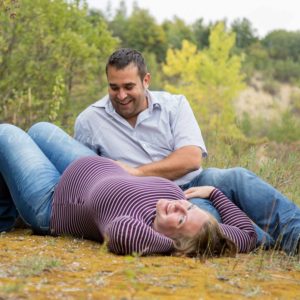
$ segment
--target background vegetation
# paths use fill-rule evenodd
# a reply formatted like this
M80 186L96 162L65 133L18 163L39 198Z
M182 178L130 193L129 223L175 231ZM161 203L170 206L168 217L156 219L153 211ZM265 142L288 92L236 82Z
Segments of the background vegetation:
M152 89L161 89L186 95L195 113L211 155L206 165L217 165L221 167L241 165L259 172L262 163L274 159L289 159L287 155L282 155L271 149L283 147L284 151L297 156L300 137L300 31L290 32L283 30L276 30L269 33L264 37L259 37L250 21L246 19L238 19L229 24L225 20L207 24L200 18L192 24L187 24L178 17L158 23L149 11L134 4L129 15L124 1L120 1L119 7L114 12L108 7L106 11L100 11L89 8L84 0L65 1L65 0L42 1L34 0L0 0L0 122L9 122L26 129L33 123L40 120L47 120L56 123L72 134L74 121L79 112L106 93L105 63L110 53L118 47L132 47L144 52L152 77ZM273 117L266 113L258 115L253 113L252 103L243 104L243 113L237 112L236 103L242 93L248 89L267 95L272 99L269 105L276 109L282 101L280 94L283 86L293 87L284 109L278 109ZM299 186L300 168L296 162L293 169L296 179L295 186ZM251 165L247 161L253 150L257 153ZM300 192L296 192L294 199L300 199ZM264 105L258 102L257 111Z
M278 142L298 141L300 137L300 93L294 93L291 97L290 105L279 117L269 122L255 118L246 113L242 116L237 115L233 103L241 91L251 84L251 79L258 74L264 81L264 91L276 98L281 83L300 86L300 31L290 32L283 30L276 30L259 39L253 24L248 19L238 19L229 24L225 21L205 24L201 17L192 24L187 24L178 17L158 23L149 11L134 4L130 16L124 1L120 1L119 7L114 12L108 7L106 11L90 10L84 0L69 1L0 0L0 121L14 123L26 129L32 123L39 120L47 120L58 123L71 133L75 117L84 108L106 93L106 85L104 67L108 55L117 47L132 47L144 52L152 77L152 89L164 89L172 92L185 94L190 101L208 143L214 142L217 136L223 139L232 138L247 141L265 137Z

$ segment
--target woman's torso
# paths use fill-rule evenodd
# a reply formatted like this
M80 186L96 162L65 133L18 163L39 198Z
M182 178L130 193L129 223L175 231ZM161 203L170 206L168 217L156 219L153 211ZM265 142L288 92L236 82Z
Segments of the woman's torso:
M180 188L170 181L162 178L154 177L135 177L130 175L111 160L97 156L92 156L79 159L70 165L63 174L59 183L55 190L50 223L51 233L56 235L65 234L69 234L95 240L102 242L106 233L106 229L113 220L121 216L129 216L142 221L151 227L156 213L156 206L157 200L161 198L174 199L183 199L184 196Z

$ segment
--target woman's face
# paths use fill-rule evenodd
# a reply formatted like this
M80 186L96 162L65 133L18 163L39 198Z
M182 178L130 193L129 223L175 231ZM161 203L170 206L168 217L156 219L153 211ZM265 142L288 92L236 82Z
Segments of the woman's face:
M160 233L170 238L177 238L181 236L193 237L200 230L202 226L209 218L209 214L207 213L188 201L184 200L176 200L178 201L164 199L160 199L157 203L156 208L156 216L154 221L153 228Z

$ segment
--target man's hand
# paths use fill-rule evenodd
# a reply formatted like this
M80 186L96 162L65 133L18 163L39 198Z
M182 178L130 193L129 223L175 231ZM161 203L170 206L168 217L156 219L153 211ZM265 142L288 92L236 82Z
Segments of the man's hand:
M114 162L126 171L131 175L136 176L142 176L141 171L138 169L130 166L120 161L114 161Z
M196 198L209 198L210 196L210 195L215 188L216 187L210 186L201 186L197 187L192 187L183 192L184 193L187 199Z
M195 146L185 146L173 152L168 156L162 160L139 166L135 168L128 165L124 163L119 161L115 161L117 164L130 174L134 176L153 176L162 177L170 180L174 180L183 176L192 171L198 170L201 166L202 152L200 148Z

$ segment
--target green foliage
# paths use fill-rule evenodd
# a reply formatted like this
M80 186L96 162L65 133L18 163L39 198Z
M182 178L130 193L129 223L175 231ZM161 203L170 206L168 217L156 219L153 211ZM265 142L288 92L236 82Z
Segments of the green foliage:
M247 48L254 43L258 41L258 39L256 31L249 20L245 18L241 19L243 20L238 19L234 20L232 24L231 25L231 29L236 35L236 47L241 48Z
M269 130L267 133L267 137L271 140L273 140L279 142L291 142L300 140L300 123L299 118L295 118L291 113L290 111L287 111L282 114L280 122L273 121L270 125Z
M37 111L28 118L29 123L39 118L52 120L57 118L50 112L56 109L47 102L54 96L57 97L57 86L59 86L61 96L65 98L64 104L66 111L70 105L70 99L75 93L74 86L87 85L98 77L98 73L103 71L105 59L117 43L111 36L106 27L105 21L99 21L96 25L91 23L88 16L87 9L84 1L71 1L67 2L60 0L48 1L22 0L20 7L20 11L17 18L13 21L4 15L0 15L1 32L0 41L0 102L1 111L5 116L5 120L26 126L28 123L13 118L15 111L7 109L11 107L21 107L23 111L44 107L49 109L42 109L40 115ZM60 114L62 120L64 115Z
M166 40L168 48L176 48L176 49L180 48L183 40L187 40L192 42L194 41L194 37L193 32L191 26L189 26L181 19L177 17L174 17L172 21L166 20L162 25L163 28L166 34Z
M150 52L144 52L143 55L145 59L148 69L151 75L151 89L154 90L162 90L163 88L163 74L161 69L162 67L160 66L162 65L157 62L155 54Z
M217 133L218 137L227 135L242 139L242 134L235 124L235 115L232 103L238 92L244 87L243 80L243 75L240 73L242 57L230 54L230 51L234 45L235 37L233 33L226 33L224 23L219 23L213 28L209 39L210 43L209 48L205 49L199 53L195 45L187 41L183 41L182 45L182 49L178 50L169 49L167 53L167 61L163 68L164 73L171 80L164 87L171 92L186 95L190 102L198 120L201 122L202 129L210 134Z
M119 8L118 8L112 21L111 20L108 24L109 29L112 31L113 35L119 39L122 47L126 47L126 39L128 22L127 9L124 1L120 1Z
M57 77L56 80L55 84L53 88L52 97L49 101L49 120L53 123L57 123L55 122L58 116L58 114L62 104L63 104L65 96L65 85L63 80L62 77ZM61 124L56 124L59 125Z
M295 114L292 106L291 108L283 112L279 117L279 119L275 118L267 122L263 117L250 118L249 114L245 113L239 124L239 127L245 135L249 138L257 140L261 138L267 138L268 141L284 142L288 143L300 141L300 123L299 116Z
M296 117L300 117L300 92L293 92L291 95L290 99L291 101L291 111Z
M300 31L291 32L284 30L275 30L268 34L262 41L263 46L266 48L269 54L270 58L275 59L281 60L285 60L290 59L294 61L299 61L300 55L299 51L300 47Z
M203 19L197 19L192 25L193 33L194 37L194 41L197 46L197 47L199 50L205 48L209 46L209 39L210 31L213 26L211 25L205 25Z
M290 59L286 59L288 60L277 60L273 61L273 74L274 78L282 82L292 82L292 81L300 78L300 62L295 62Z
M260 69L266 74L267 73L273 77L273 78L282 82L292 82L299 81L300 75L300 56L299 52L300 44L300 31L291 32L283 30L275 30L270 33L261 41L261 45L263 46L267 53L267 58L263 64Z
M127 30L125 37L126 37L126 43L128 47L136 48L141 51L151 52L155 54L157 58L157 60L161 62L164 57L165 49L165 34L161 26L157 25L155 19L151 16L147 10L140 8L136 6L133 11L131 15L128 19Z
M278 95L280 88L279 83L273 80L269 80L269 81L264 82L263 87L263 91L265 91L265 92L270 94L270 95L274 96Z
M160 62L163 60L165 53L166 49L165 34L161 26L158 25L155 20L146 9L142 9L135 5L133 8L132 14L127 18L126 12L126 8L123 2L120 2L120 7L116 14L114 18L110 23L110 27L114 35L118 36L121 42L121 47L127 47L134 48L142 52L146 52L155 54L157 61Z

